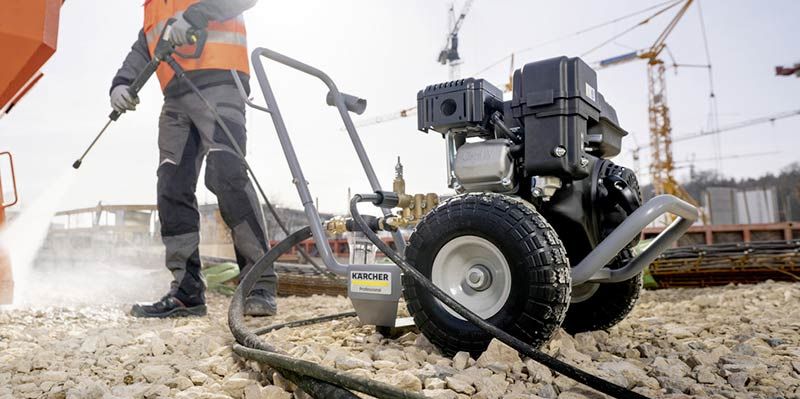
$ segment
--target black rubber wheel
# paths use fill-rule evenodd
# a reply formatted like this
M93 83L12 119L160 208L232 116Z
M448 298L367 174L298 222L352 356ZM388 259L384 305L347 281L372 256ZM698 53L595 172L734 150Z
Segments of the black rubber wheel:
M617 283L585 283L572 288L572 300L562 327L570 334L607 329L612 327L624 319L633 309L640 295L643 282L643 272L628 280ZM632 257L631 251L627 249L615 258L608 268L617 269L625 265Z
M527 343L538 346L548 341L563 320L570 300L570 270L564 247L554 230L532 205L511 197L490 193L480 193L456 196L444 202L423 218L412 235L406 253L408 262L441 288L445 283L437 283L432 274L446 280L463 275L461 303L477 313L476 309L481 309L485 314L479 314L491 323ZM421 332L445 354L451 356L460 351L468 351L475 357L484 351L493 337L476 326L456 315L407 275L402 280L405 300L409 311ZM486 272L488 287L479 286L476 291L464 284L479 282L466 280L479 267L500 269ZM482 258L480 254L471 258L472 247L448 253L452 244L466 241L469 245L485 245L491 253ZM482 294L500 292L501 298L494 302L480 300ZM466 274L448 273L459 265L465 265ZM450 290L442 288L458 300L457 288ZM481 265L492 261L503 265ZM464 301L478 300L471 306ZM451 269L444 268L442 264L451 265ZM504 276L502 270L507 270L508 276Z
M563 327L569 334L608 329L622 321L633 309L639 297L643 279L641 273L634 278L618 283L607 283L598 285L590 298L570 305ZM586 287L575 287L576 293Z
M571 303L562 327L570 334L607 329L622 321L633 309L640 295L643 280L642 273L630 279L617 283L586 283L573 287ZM600 234L602 238L607 237L629 215L619 204L603 209ZM632 170L607 162L601 171L601 178L615 175L621 177L632 190L637 200L641 203L641 193L636 175ZM640 241L638 236L607 266L612 269L618 269L626 265L629 260L633 258L632 249Z

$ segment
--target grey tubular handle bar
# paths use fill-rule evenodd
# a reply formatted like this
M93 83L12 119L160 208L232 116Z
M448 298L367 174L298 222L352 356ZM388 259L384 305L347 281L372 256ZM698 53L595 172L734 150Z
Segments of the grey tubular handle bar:
M257 105L250 101L246 94L237 74L233 75L241 95L249 106L270 114L283 151L293 178L294 183L300 197L319 252L326 266L333 272L340 275L346 275L348 266L342 264L334 257L307 183L276 100L261 59L263 57L318 78L327 86L342 119L351 141L373 191L382 191L381 186L358 134L348 111L342 94L330 77L320 70L271 50L264 48L257 48L252 53L251 57L253 66L266 103L266 107ZM401 254L405 251L405 243L402 234L398 231L393 234L395 243ZM382 209L384 215L391 215L390 209Z
M689 228L699 217L698 210L690 204L672 195L661 195L655 197L643 205L634 212L576 266L571 271L573 286L587 282L594 283L609 283L627 280L635 276L651 263L665 250L672 246ZM655 238L649 246L622 268L613 270L604 267L632 240L648 225L667 212L679 216Z

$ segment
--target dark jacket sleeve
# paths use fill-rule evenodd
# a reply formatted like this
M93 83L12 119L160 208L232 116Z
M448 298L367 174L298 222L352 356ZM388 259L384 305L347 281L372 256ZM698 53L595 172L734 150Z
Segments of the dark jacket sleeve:
M224 21L235 17L254 6L258 0L203 0L189 7L183 14L185 19L196 28L203 28L207 27L209 21Z
M130 51L126 57L121 68L118 71L112 81L110 92L117 86L122 85L130 85L135 79L138 74L144 69L146 65L151 59L144 31L140 30L137 40L132 46Z

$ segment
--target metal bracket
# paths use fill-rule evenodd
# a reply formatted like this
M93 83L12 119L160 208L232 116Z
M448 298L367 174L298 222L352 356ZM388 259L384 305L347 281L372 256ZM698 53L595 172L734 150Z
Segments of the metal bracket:
M578 285L586 282L599 283L610 283L624 281L635 276L651 263L665 250L674 244L700 216L696 207L672 195L661 195L652 199L643 205L634 212L576 266L571 269L572 285ZM604 267L630 242L648 225L667 212L679 216L653 240L649 246L622 268L613 270Z
M10 152L0 152L0 156L7 156L9 161L14 197L14 201L9 203L4 202L0 204L0 208L4 209L12 206L17 204L19 198L17 189L17 185L14 168L13 157ZM0 198L3 198L2 193L0 193Z

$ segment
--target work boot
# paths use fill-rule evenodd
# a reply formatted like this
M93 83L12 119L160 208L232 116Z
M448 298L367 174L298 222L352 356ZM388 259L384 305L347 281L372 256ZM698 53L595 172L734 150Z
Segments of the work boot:
M274 295L269 295L267 291L262 289L256 289L251 291L245 301L244 314L248 316L274 316L277 312L277 304Z
M133 305L130 312L131 316L146 318L169 318L176 317L205 316L207 313L206 305L202 303L188 306L178 299L170 295L166 295L161 300L150 305L143 305L137 304Z

